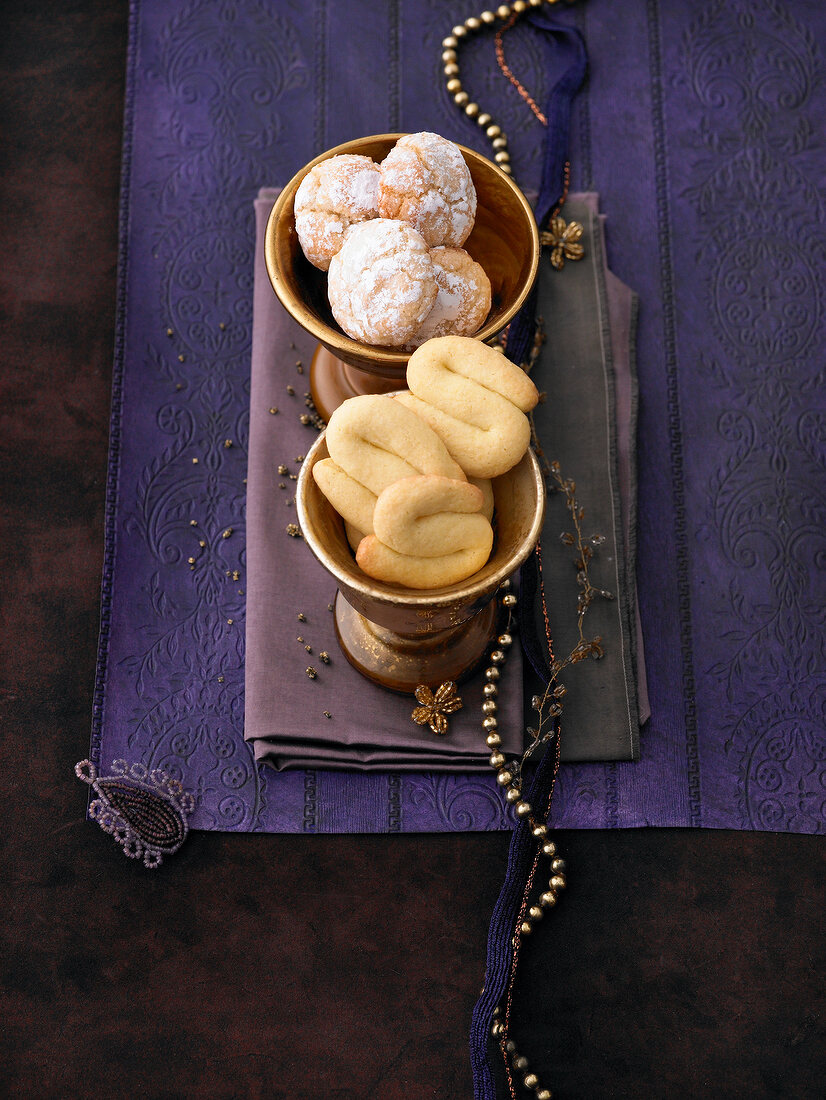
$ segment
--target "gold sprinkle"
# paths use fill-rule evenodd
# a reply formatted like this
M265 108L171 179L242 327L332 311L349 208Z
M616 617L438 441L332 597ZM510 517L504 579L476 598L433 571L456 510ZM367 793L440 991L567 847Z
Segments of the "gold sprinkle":
M277 468L277 472L282 476L288 474L288 468L285 464L280 464Z
M245 478L242 480L242 484L246 485L247 483L247 478Z
M271 407L270 406L269 413L272 415L278 414L279 409L275 406Z
M304 644L304 640L303 636L299 635L297 636L297 640L300 644Z
M190 565L194 565L195 561L197 560L193 557L189 557L187 560Z
M223 444L225 448L231 448L233 445L233 441L230 439L225 439Z
M183 354L178 355L178 361L182 363L186 360Z
M290 385L286 386L286 391L290 396L294 396L295 392L294 388Z
M167 327L166 333L168 337L172 337L174 334L172 328Z
M291 537L301 537L301 533L300 529L297 524L291 523L286 526L286 533Z
M278 482L278 488L282 490L286 488L286 483L282 482Z
M303 375L304 371L303 367L299 362L296 366L297 372L299 375Z
M181 383L177 383L175 387L176 391L181 391L183 388L183 384Z
M233 529L229 527L222 532L222 538L226 539L230 537L233 533Z
M193 519L191 520L190 521L190 526L195 527L199 526L197 520Z
M223 675L217 677L219 683L223 683L225 679Z
M233 625L234 620L230 618L227 619L227 624L229 625Z
M328 664L330 663L330 659L329 655L326 651L322 651L318 654L323 663Z
M292 480L297 480L298 475L294 474L289 474L289 478Z
M300 463L304 461L305 456L304 454L300 454L295 457L295 461Z
M333 612L334 610L334 606L332 603L328 603L327 608L328 612Z
M199 459L196 457L195 456L192 460L193 465L194 464L198 464L199 463Z
M325 718L330 719L332 719L332 714L328 711L324 711L323 713Z
M238 591L239 596L240 595L245 595L244 590L240 589Z
M232 573L232 579L237 582L240 578L240 574L238 570L234 570Z
M295 365L297 366L295 367L299 367L302 365L302 361L301 360L297 360Z
M219 328L222 332L226 329L226 325L224 322L220 322L219 324Z
M230 578L231 576L231 571L227 569L225 574L227 578Z
M299 622L306 622L306 616L303 612L299 612L297 616Z
M312 647L309 645L305 645L304 648L307 653L312 653Z
M302 425L307 426L311 423L310 416L306 414L302 414L299 418Z
M308 666L306 670L306 674L311 680L315 680L317 677L317 672L312 666Z
M203 548L206 547L206 541L204 540L199 540L199 546Z

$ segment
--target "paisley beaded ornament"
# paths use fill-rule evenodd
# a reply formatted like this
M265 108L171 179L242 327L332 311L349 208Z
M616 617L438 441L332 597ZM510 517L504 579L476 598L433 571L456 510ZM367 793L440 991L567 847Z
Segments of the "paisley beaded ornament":
M195 799L179 782L160 769L149 771L144 765L119 759L112 762L112 775L100 776L95 765L87 759L76 764L75 773L81 781L92 787L97 797L89 804L89 816L121 846L126 857L137 859L142 857L145 867L152 869L158 867L164 857L177 851L188 834L188 817L195 808Z

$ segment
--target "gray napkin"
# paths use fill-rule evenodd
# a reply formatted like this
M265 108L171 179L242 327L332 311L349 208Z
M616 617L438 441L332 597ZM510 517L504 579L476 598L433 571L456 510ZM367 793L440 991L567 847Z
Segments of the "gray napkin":
M567 689L563 719L562 759L566 761L637 759L639 751L639 724L649 716L635 589L635 484L636 382L633 341L637 306L635 294L607 270L604 243L604 218L598 214L598 196L594 194L569 195L563 217L583 224L585 257L555 272L544 254L540 269L538 312L545 321L547 339L533 374L534 381L549 397L535 412L537 433L548 461L559 460L564 477L576 480L578 501L584 508L583 534L603 536L589 569L592 583L614 594L614 600L597 599L585 617L585 637L600 636L605 653L597 669L585 663L567 668L561 678ZM556 657L567 655L577 641L575 570L571 548L561 543L560 534L573 528L561 494L550 495L542 537L543 571L549 622ZM544 630L539 607L532 628L537 633ZM529 691L539 685L528 677Z

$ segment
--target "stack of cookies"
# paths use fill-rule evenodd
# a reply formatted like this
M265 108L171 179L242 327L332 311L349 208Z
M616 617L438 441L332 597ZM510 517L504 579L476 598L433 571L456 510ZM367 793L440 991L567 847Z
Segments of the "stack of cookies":
M482 267L462 248L473 227L476 213L476 192L467 166L458 146L434 133L424 132L403 136L379 165L366 156L345 154L332 157L313 167L297 189L294 205L296 232L307 260L328 274L328 297L335 320L349 336L365 344L412 349L432 338L450 334L468 336L479 330L491 307L491 285Z
M428 339L410 357L407 375L409 391L392 396L366 395L346 400L332 415L325 435L329 457L314 464L312 476L342 519L359 567L373 579L417 589L440 588L466 579L484 566L493 547L493 492L490 480L504 474L520 461L530 442L530 427L526 414L537 404L538 392L528 376L496 350L468 337L451 336Z

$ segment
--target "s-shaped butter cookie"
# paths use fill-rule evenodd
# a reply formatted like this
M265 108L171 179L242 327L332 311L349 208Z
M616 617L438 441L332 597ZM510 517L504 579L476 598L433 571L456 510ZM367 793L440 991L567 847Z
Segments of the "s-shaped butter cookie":
M370 534L373 530L373 510L379 493L397 480L421 474L436 474L461 481L466 480L462 469L450 456L442 440L420 417L394 399L380 395L363 395L346 400L332 415L325 436L330 457L315 463L312 474L318 486L345 521L352 546L357 533Z
M418 589L440 588L460 581L478 571L488 561L493 541L493 532L490 523L480 511L484 500L482 491L468 482L434 475L403 478L379 493L373 517L374 534L365 537L359 546L355 560L366 574L386 583L399 584Z
M525 414L537 405L538 393L529 376L501 354L478 340L466 337L446 336L427 341L412 354L407 366L407 382L411 393L399 394L395 400L412 410L438 433L452 456L469 476L491 478L507 472L522 458L530 442L530 424Z

